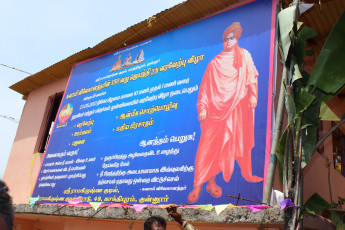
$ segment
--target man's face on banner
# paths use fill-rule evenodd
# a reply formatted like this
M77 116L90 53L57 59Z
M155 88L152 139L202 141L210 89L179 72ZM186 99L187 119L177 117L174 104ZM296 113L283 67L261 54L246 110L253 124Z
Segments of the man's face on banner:
M225 39L223 41L223 45L225 50L228 50L233 48L237 42L237 39L235 38L233 33L229 33Z

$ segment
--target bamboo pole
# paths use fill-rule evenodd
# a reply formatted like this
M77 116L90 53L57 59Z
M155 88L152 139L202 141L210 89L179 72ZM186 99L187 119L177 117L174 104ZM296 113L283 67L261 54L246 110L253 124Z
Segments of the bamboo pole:
M271 194L272 190L276 165L276 158L275 153L279 142L280 134L281 134L284 115L284 96L285 92L284 81L285 81L287 77L287 73L285 65L284 65L282 74L282 78L280 88L277 110L275 121L274 129L272 139L271 147L270 160L267 173L264 193L263 202L264 203L270 203Z

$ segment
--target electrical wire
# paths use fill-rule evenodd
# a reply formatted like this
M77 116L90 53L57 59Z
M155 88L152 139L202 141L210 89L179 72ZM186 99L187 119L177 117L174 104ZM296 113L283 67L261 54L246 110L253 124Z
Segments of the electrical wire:
M13 69L27 74L32 75L32 74L23 70L18 69L14 67L13 67L3 64L0 63L0 65L5 66L5 67Z
M2 114L0 114L0 117L7 119L15 123L19 123L20 122L16 119L12 117L7 116Z

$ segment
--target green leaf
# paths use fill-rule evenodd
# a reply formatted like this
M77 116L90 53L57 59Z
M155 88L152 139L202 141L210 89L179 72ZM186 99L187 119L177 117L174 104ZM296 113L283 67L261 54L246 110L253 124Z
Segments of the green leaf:
M309 73L303 70L302 69L301 73L303 77L303 80L304 84L302 85L307 86L307 83L309 79L310 75Z
M302 150L301 163L301 167L303 168L307 165L311 158L314 152L315 146L315 144L317 140L317 127L310 125L301 131L302 133Z
M280 137L277 148L275 155L276 155L278 161L280 181L283 182L283 174L284 160L285 148L288 126L281 137Z
M319 115L321 100L321 95L317 90L316 97L313 101L304 112L303 114L301 126L305 129L301 130L302 138L302 160L301 164L302 168L304 168L310 160L313 154L314 154L315 144L317 140L317 128L319 124L320 118L319 120Z
M286 94L285 97L286 103L285 103L288 114L288 123L290 124L295 120L296 116L296 109L294 101L291 95L290 94Z
M278 15L278 21L279 29L278 33L279 33L280 42L284 56L284 61L286 61L291 43L290 37L290 33L293 28L294 17L296 8L296 6L291 6L287 8L284 8L286 9L280 11Z
M318 90L316 90L316 94L314 94L315 98L311 104L309 106L304 112L303 114L302 125L310 124L316 127L319 125L320 120L319 115L320 111L320 107L322 99L322 94L320 94L319 95Z
M322 211L329 209L333 206L330 204L322 198L319 194L315 193L308 199L309 200L305 203L304 207L306 211L313 214L317 214Z
M341 92L345 86L345 85L341 87L340 86L339 90L334 93L324 93L322 97L322 101L327 102L333 98Z
M314 37L318 35L316 31L311 28L307 26L305 26L299 31L297 36L301 38L303 40L307 40Z
M303 77L301 73L297 64L295 64L293 70L293 72L292 83L299 79L302 79Z
M288 51L288 54L286 58L285 63L284 63L287 69L290 69L290 66L293 62L293 48L291 45ZM288 74L287 81L290 85L291 83L290 74Z
M308 82L308 85L312 85L317 87L323 91L327 93L335 93L341 89L345 87L345 79L344 75L345 71L345 47L344 43L345 33L345 12L343 12L338 21L333 28L327 39L324 45L316 62Z
M293 55L295 60L298 65L302 65L303 63L304 56L305 54L306 42L300 38L298 38L296 37L294 41Z
M338 195L338 200L337 205L336 203L334 207L337 208L341 208L345 203L345 198L339 197Z
M309 107L316 97L308 92L307 91L305 88L301 88L298 92L295 99L296 109L296 110L298 113L302 113Z
M301 73L302 78L294 79L293 78L294 82L293 83L294 87L298 88L301 87L306 87L307 85L308 80L310 75L305 71L300 69L299 70L300 75Z
M339 230L339 229L343 230L345 229L345 225L338 215L333 211L331 213L331 218L332 222L336 225L336 229Z

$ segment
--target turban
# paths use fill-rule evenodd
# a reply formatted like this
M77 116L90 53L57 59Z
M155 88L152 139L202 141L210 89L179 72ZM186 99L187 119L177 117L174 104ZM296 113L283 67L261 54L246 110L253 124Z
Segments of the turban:
M238 40L241 36L242 30L241 26L239 22L234 22L224 31L222 39L223 39L223 42L227 36L231 33L233 33L234 37ZM236 44L235 49L235 56L233 64L236 69L239 69L243 65L242 61L243 55L243 51L239 48L238 44Z
M235 22L233 23L224 31L222 39L224 40L230 33L233 33L235 38L238 40L241 36L242 30L241 26L239 22Z

